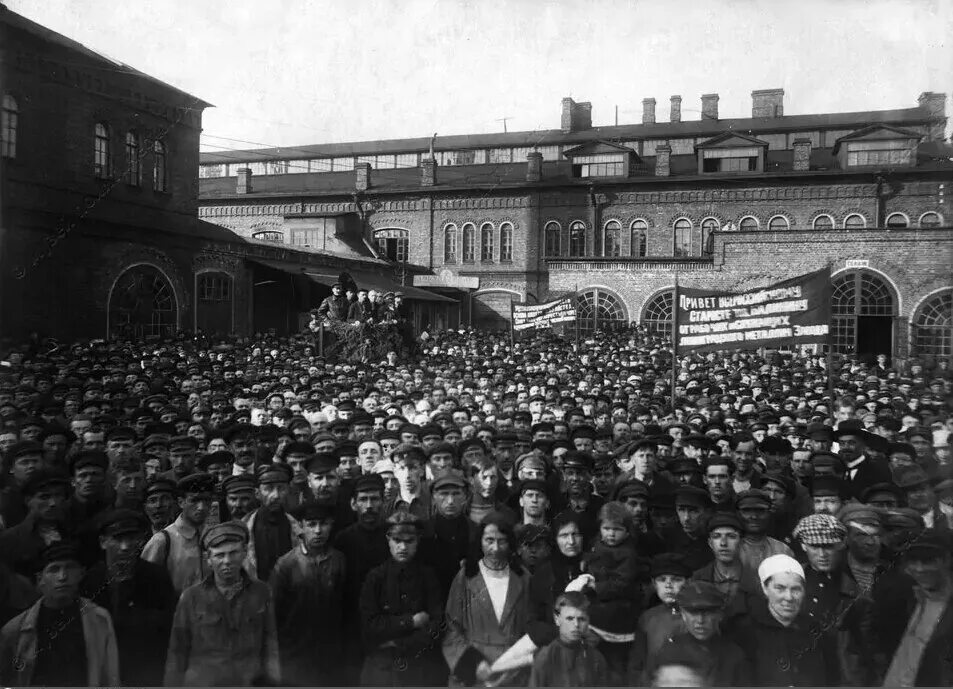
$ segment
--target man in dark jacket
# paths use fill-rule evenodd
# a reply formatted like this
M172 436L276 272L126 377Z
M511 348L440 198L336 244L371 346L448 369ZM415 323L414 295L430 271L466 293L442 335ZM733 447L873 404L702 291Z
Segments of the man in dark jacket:
M64 521L70 480L65 475L47 470L41 470L31 475L20 489L28 508L27 517L20 523L13 527L0 531L0 558L18 573L31 579L38 556L49 546L70 536L69 531Z
M123 686L158 686L162 683L165 657L163 651L168 643L177 597L165 567L140 559L141 550L151 530L147 519L141 513L125 509L117 509L104 514L99 521L99 543L106 557L86 572L81 588L82 594L108 611L112 618L117 640Z
M839 447L838 455L846 466L845 482L850 497L858 498L869 487L878 483L891 482L892 476L888 465L876 463L865 455L867 432L859 420L847 419L839 424L834 434Z
M469 484L457 470L450 470L432 482L430 488L435 516L425 525L421 543L421 561L433 568L437 576L442 597L445 601L452 582L469 552L470 522L465 511Z
M326 321L340 322L345 320L348 314L349 304L343 293L342 284L336 283L332 287L332 292L331 296L325 298L318 307L318 313L320 317Z

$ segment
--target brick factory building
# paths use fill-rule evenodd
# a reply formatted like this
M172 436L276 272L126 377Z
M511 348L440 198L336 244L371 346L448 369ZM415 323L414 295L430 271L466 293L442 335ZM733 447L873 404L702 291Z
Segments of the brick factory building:
M107 57L0 6L0 94L2 98L0 142L0 335L19 339L32 332L61 338L121 336L150 337L182 330L246 334L272 329L282 334L299 330L307 310L321 302L328 276L348 271L393 287L390 264L362 244L337 254L246 238L198 218L199 140L204 101ZM411 304L452 301L423 290L411 290Z
M953 340L952 149L944 142L945 94L926 92L908 109L785 116L782 89L753 91L751 118L720 119L717 93L701 96L701 120L682 120L680 96L672 96L669 122L656 121L656 100L646 98L641 124L593 127L591 105L563 98L559 130L522 132L202 153L199 216L249 237L298 246L312 245L331 223L338 228L350 217L350 228L399 270L423 272L413 279L461 300L460 318L482 327L506 327L510 302L540 302L569 291L578 293L583 329L635 322L656 330L671 330L671 293L677 273L680 284L737 290L757 287L830 264L834 282L834 345L837 351L871 355L950 357ZM439 327L456 325L455 310L431 313Z

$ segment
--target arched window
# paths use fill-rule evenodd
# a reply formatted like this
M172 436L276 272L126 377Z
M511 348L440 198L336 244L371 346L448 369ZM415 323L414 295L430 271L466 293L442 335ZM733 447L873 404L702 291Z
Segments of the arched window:
M769 221L769 231L783 231L789 229L789 220L784 216L773 216Z
M141 182L141 166L139 136L135 131L128 131L125 138L126 176L126 182L131 185L135 186L139 186Z
M740 226L740 231L754 231L759 229L759 223L757 219L751 216L747 216L741 219Z
M575 221L571 223L569 230L569 252L571 257L584 257L586 254L586 228L584 223L580 221Z
M942 218L937 212L927 212L920 216L919 223L920 228L927 228L940 227L942 224Z
M453 224L449 224L445 227L444 236L444 263L457 263L457 227Z
M862 229L866 227L866 220L861 214L851 214L845 218L844 225L844 229Z
M691 257L692 243L692 225L690 221L684 218L676 221L674 226L673 256L677 258Z
M385 258L398 263L402 263L407 261L409 257L409 232L404 229L395 228L393 229L382 229L374 231L374 237L378 246L378 251L381 256Z
M913 348L916 355L931 355L935 357L948 357L953 356L953 287L937 294L927 300L918 310L913 320Z
M462 235L462 259L464 263L473 263L475 259L475 225L468 223L463 226Z
M117 281L109 296L109 325L110 335L118 337L140 339L148 337L173 335L177 327L177 304L171 284L159 270L149 265L139 265L126 270Z
M489 223L485 223L481 228L481 262L489 262L493 261L494 255L494 230L493 225Z
M604 228L603 249L603 255L606 257L621 257L621 224L617 221L613 220L606 223Z
M160 192L167 192L167 175L166 152L164 144L159 141L155 141L153 147L154 164L153 169L153 186L155 191Z
M830 230L834 228L834 220L830 215L822 214L814 218L812 225L814 230Z
M503 223L500 228L500 262L511 262L513 257L513 226L509 223Z
M94 175L99 178L107 178L110 174L110 146L109 131L107 125L103 123L96 123L94 130Z
M707 218L702 223L702 256L709 257L713 255L714 249L713 245L714 241L714 232L719 229L719 222L714 218Z
M832 282L832 305L831 340L835 352L853 354L857 356L884 353L889 356L892 352L893 318L896 314L896 301L891 287L878 275L864 271L854 271L838 275Z
M0 156L7 158L15 158L17 145L18 115L19 117L18 105L14 97L8 94L4 94L2 101L2 110L0 110Z
M545 237L545 255L548 257L557 257L561 255L561 228L558 222L549 222L545 227L544 233Z
M639 258L647 256L647 221L638 219L632 222L630 232L630 256Z
M909 221L906 215L902 213L893 213L888 216L886 220L886 227L893 229L901 229L909 227Z
M641 322L647 333L651 335L660 336L671 338L672 334L673 312L673 291L666 291L657 295L648 302L644 308Z
M271 230L260 230L262 231L257 231L252 234L252 238L261 241L276 243L283 243L283 235L281 231Z
M582 293L578 296L576 301L578 322L580 331L585 332L615 330L628 326L628 319L624 307L616 297L600 289L593 289Z

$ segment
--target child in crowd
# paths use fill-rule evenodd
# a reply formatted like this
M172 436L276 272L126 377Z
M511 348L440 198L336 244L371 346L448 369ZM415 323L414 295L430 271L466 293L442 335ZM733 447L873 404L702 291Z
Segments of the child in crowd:
M588 636L590 601L583 592L571 591L560 595L555 602L554 618L559 634L558 638L542 648L535 656L529 687L577 687L602 686L608 683L608 669L606 660Z
M651 564L651 576L655 594L661 603L648 609L639 617L629 657L628 682L634 686L645 686L650 678L643 677L647 659L655 656L661 649L667 640L674 635L685 631L684 624L677 603L678 594L693 573L680 554L673 553L664 553L653 557Z
M601 648L608 662L613 679L620 682L625 677L626 659L638 616L638 609L634 594L638 584L638 556L634 547L633 525L629 511L621 502L607 502L599 511L599 538L592 550L585 557L585 570L593 579L589 585L594 599L590 615L593 630L603 641Z

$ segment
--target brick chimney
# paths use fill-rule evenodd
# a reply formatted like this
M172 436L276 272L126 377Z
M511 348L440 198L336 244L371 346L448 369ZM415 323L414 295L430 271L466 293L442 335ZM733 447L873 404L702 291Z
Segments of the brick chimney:
M437 164L434 158L422 156L421 163L421 185L427 187L433 187L436 183L436 172Z
M642 100L643 108L642 124L652 124L656 123L656 100L653 98L647 98Z
M783 103L784 89L766 89L760 90L752 91L752 118L771 118L783 116Z
M668 144L664 144L656 148L656 155L655 176L660 176L665 177L670 176L670 166L671 148Z
M928 114L931 118L937 118L938 122L931 122L927 139L943 141L944 137L945 122L939 120L945 117L945 108L946 94L933 92L922 92L918 98L918 106Z
M577 103L571 98L562 98L561 129L564 133L568 133L587 130L592 128L591 115L591 102L585 102Z
M674 123L681 122L681 109L682 97L679 95L671 96L671 101L670 122Z
M541 181L542 175L542 169L543 155L537 151L532 151L527 154L527 164L526 181L531 182L537 182Z
M701 120L718 120L718 110L719 94L704 94L701 96L702 106L702 111Z
M249 194L252 190L252 172L250 168L239 168L236 172L237 181L236 192L238 194Z
M355 182L357 191L365 191L371 187L371 167L369 163L357 163L355 166Z
M808 138L798 138L793 141L793 171L808 171L810 168L810 161L812 146L812 141Z

